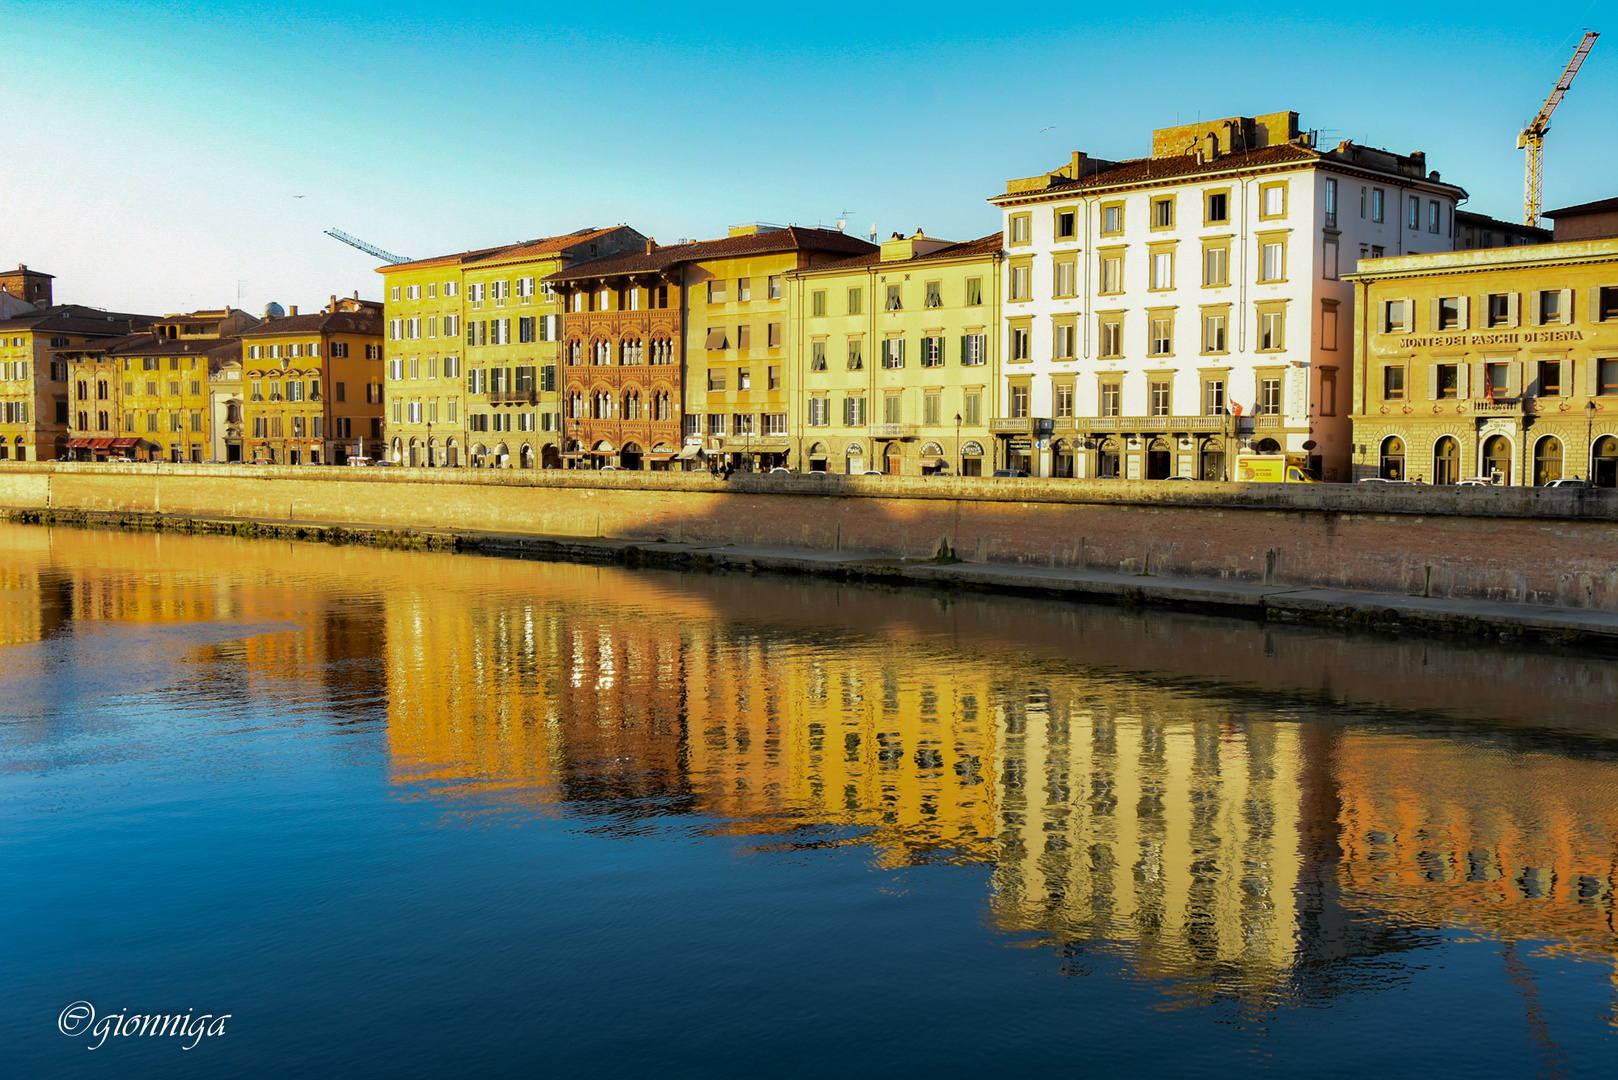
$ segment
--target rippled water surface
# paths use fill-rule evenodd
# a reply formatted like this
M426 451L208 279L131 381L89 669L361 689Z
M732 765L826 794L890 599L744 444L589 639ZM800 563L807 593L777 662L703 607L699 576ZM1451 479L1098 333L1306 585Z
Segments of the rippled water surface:
M1612 1076L1618 1056L1618 662L1590 651L1367 636L1182 615L737 575L691 575L228 539L0 526L0 1069L12 1076L879 1076L1036 1075ZM230 1014L217 1035L63 1034L74 1001L128 1029L130 1016Z

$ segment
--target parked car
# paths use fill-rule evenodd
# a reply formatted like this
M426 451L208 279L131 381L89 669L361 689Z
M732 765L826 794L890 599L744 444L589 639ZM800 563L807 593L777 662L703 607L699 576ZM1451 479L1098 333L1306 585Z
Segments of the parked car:
M1173 481L1196 481L1197 478L1186 476L1172 476L1166 479Z
M1587 488L1591 486L1586 480L1576 478L1550 480L1545 486L1551 488Z
M370 457L362 456L351 456L346 461L347 465L357 467L369 467L377 464Z
M1491 480L1487 478L1475 477L1458 480L1456 486L1464 487L1488 487L1495 486Z
M767 473L771 475L795 475L792 470L780 466L768 469Z
M859 475L870 476L881 476L885 475L881 471L877 470L868 469Z
M992 474L993 477L1015 478L1024 477L1028 477L1029 473L1025 470L997 469Z

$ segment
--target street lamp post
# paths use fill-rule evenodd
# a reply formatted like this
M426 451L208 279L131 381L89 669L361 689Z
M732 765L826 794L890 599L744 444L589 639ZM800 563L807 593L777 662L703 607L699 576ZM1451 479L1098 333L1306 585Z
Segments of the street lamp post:
M1595 401L1587 399L1584 408L1587 424L1586 456L1592 475L1591 482L1593 485L1594 479L1593 418L1597 409Z
M957 446L957 476L964 475L964 458L961 451L961 433L962 417L959 412L954 417L957 434L956 442Z
M436 464L431 432L432 428L432 423L429 419L426 424L427 434L427 443L426 447L427 455L427 466L432 467Z

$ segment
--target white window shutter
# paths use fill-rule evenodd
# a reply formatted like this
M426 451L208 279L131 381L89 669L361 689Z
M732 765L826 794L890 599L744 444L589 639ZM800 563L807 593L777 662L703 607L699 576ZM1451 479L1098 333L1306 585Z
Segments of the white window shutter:
M1568 325L1573 322L1573 311L1574 289L1564 289L1559 291L1561 299L1559 316L1561 324Z
M1592 322L1599 321L1601 317L1600 306L1600 286L1593 286L1589 288L1587 318Z
M1598 380L1600 361L1593 358L1586 362L1586 395L1591 398L1596 397L1599 389Z
M1434 401L1438 400L1439 396L1438 385L1439 387L1438 375L1439 367L1435 364L1428 364L1428 391L1427 395L1428 399Z
M1522 364L1514 361L1507 364L1507 395L1513 398L1522 394Z
M1517 292L1510 292L1508 297L1507 326L1514 328L1519 327L1520 323L1521 294Z
M1441 326L1441 300L1435 297L1430 300L1430 330L1436 332L1440 330Z
M1466 295L1457 297L1457 308L1458 316L1457 329L1465 331L1470 327L1469 318L1471 302L1471 297Z
M1536 326L1541 323L1541 293L1537 290L1533 290L1528 294L1529 302L1529 324Z

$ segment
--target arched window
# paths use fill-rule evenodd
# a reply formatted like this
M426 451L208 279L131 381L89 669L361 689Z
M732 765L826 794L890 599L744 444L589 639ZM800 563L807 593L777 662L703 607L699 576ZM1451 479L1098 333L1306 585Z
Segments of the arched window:
M1460 454L1457 440L1449 436L1443 436L1436 442L1434 453L1434 483L1440 485L1454 485L1461 479L1460 470Z
M1484 445L1483 457L1484 475L1498 483L1508 485L1512 483L1512 448L1509 440L1503 436L1496 435L1488 439Z
M1388 480L1405 480L1405 445L1402 439L1396 436L1390 436L1382 441L1379 458L1379 477Z
M582 343L576 339L568 341L567 352L567 364L572 365L579 365L582 360Z
M1541 438L1536 444L1534 459L1534 485L1541 486L1563 477L1563 447L1561 441L1552 435Z
M88 430L88 413L84 411L77 412L77 431L83 431Z
M1604 436L1597 440L1594 449L1591 474L1591 481L1594 486L1606 488L1618 488L1618 439L1611 436Z

